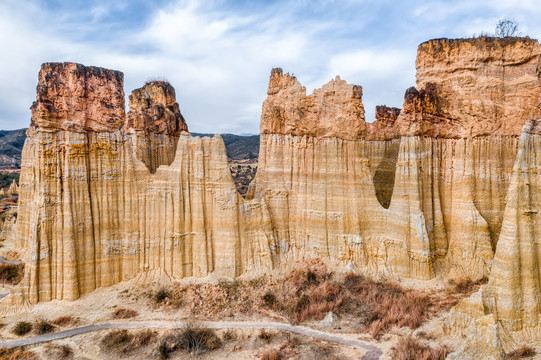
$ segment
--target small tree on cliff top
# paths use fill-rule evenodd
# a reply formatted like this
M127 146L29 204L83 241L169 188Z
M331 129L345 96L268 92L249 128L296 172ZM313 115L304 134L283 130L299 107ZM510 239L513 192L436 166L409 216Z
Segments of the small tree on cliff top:
M514 20L504 19L502 19L498 21L496 28L495 34L496 36L501 38L508 37L514 37L519 36L521 35L519 31L518 30L518 23Z

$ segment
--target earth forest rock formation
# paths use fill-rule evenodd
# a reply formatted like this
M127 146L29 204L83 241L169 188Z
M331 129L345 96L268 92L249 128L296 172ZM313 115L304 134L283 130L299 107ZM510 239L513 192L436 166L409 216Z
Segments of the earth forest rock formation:
M229 171L224 145L220 137L191 137L170 84L154 81L132 92L127 116L124 107L123 76L120 72L70 63L47 63L41 68L30 128L22 156L19 209L15 240L25 251L25 278L2 304L3 308L59 299L72 300L99 287L108 286L153 269L161 269L174 278L215 274L233 277L248 271L277 269L293 260L311 256L343 263L375 275L410 279L490 278L480 291L453 308L445 329L453 333L481 332L491 339L510 332L531 336L540 325L540 257L537 244L541 231L539 221L541 181L541 129L540 44L529 38L484 38L453 40L439 38L419 45L417 57L417 86L406 90L402 109L377 107L375 123L366 124L361 86L349 84L337 77L310 95L295 77L273 68L262 112L258 172L245 199L238 194ZM463 350L465 355L477 345L478 337Z

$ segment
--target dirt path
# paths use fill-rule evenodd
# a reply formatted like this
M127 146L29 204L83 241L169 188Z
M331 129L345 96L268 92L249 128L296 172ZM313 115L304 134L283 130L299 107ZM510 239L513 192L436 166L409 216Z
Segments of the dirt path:
M7 260L2 256L0 256L0 263L7 264L15 265L22 264L22 262L18 261L13 261Z
M286 331L319 339L338 343L360 348L367 351L362 360L374 360L379 359L382 354L382 350L375 345L359 340L347 335L324 332L306 327L274 322L237 322L221 321L219 322L203 322L202 325L210 328L217 329L231 328L240 329L273 329ZM0 348L11 348L41 343L69 337L98 330L118 328L131 329L149 328L172 329L183 328L187 322L157 321L133 321L131 322L105 323L85 326L76 328L69 330L18 340L6 341L0 341Z

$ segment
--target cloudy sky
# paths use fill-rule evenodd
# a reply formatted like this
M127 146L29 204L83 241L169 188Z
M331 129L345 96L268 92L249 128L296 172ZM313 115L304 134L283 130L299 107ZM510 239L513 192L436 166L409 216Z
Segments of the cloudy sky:
M349 82L363 86L367 121L373 121L375 105L401 106L405 89L415 84L415 58L417 45L427 39L444 37L453 38L466 37L483 32L492 33L499 18L516 19L523 34L541 39L541 9L536 0L458 0L409 1L405 0L285 0L263 1L233 0L24 0L0 0L0 129L14 129L28 126L30 119L29 107L34 99L38 72L42 62L70 61L124 71L126 96L149 79L166 78L175 87L179 104L191 131L203 132L258 133L261 105L266 95L267 83L271 68L280 67L296 76L309 92L338 75Z

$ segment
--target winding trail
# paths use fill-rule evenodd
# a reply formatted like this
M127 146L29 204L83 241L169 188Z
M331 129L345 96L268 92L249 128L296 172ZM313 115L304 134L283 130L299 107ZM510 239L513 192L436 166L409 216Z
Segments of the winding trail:
M13 261L7 260L2 256L0 256L0 263L7 264L16 265L23 264L23 262L19 261Z
M276 322L249 322L213 321L215 322L202 322L202 325L214 329L273 329L286 331L315 338L360 348L367 351L362 360L374 360L379 359L383 352L380 348L373 344L359 340L347 335L326 332L305 327ZM63 331L17 340L13 340L9 341L5 340L0 340L0 348L12 348L29 345L61 339L98 330L119 328L128 329L154 328L167 329L177 329L185 326L187 322L159 321L132 321L130 322L123 322L105 323L85 326Z

